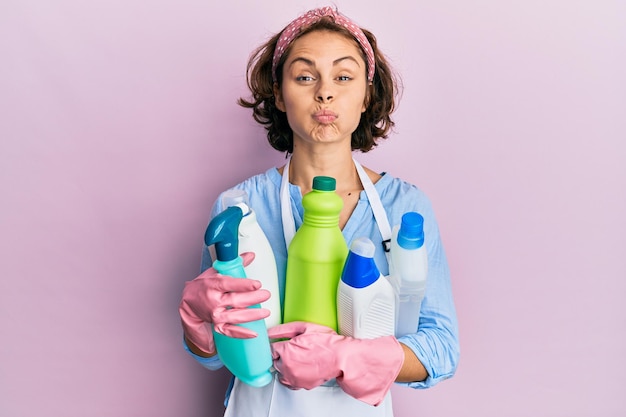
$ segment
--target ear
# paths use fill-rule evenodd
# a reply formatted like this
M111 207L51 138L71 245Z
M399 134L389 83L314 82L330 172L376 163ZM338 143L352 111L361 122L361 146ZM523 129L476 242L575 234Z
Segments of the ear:
M281 91L277 83L273 83L273 91L275 100L275 104L277 109L283 112L286 112L286 110Z

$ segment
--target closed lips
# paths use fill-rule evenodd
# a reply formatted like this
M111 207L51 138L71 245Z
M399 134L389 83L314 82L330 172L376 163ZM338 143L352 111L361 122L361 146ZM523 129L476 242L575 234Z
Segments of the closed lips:
M338 117L337 114L329 110L323 110L318 112L314 113L313 118L319 122L322 123L331 123Z

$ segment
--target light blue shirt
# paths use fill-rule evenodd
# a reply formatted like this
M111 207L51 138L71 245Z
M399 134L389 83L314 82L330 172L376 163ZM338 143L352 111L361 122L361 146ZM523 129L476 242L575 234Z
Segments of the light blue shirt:
M388 174L383 174L381 179L375 184L391 226L399 225L403 214L410 211L418 212L423 216L425 241L428 255L428 277L426 293L421 306L419 324L417 332L397 339L412 350L427 370L429 377L423 382L400 383L415 388L428 388L445 379L449 378L455 373L460 352L457 321L451 286L449 268L431 204L426 195L416 187ZM287 255L287 250L281 224L280 199L279 195L281 176L275 167L262 174L256 175L233 187L245 190L248 194L250 206L256 213L258 223L267 236L275 256L278 269L281 304L283 306ZM376 244L375 262L382 275L388 275L389 269L382 243L382 238L366 195L362 190L357 205L342 231L349 248L353 239L366 236ZM303 219L302 195L299 186L288 184L296 228L301 226ZM207 369L215 370L223 366L217 354L211 358L203 358L195 355L185 346L190 354ZM201 270L209 268L212 262L207 247L203 251ZM211 219L223 210L220 196L212 208Z

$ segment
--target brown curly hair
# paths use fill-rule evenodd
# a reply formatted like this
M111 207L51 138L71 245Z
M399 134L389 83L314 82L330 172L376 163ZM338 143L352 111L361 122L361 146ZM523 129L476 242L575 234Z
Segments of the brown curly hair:
M269 143L277 151L293 153L293 133L285 114L276 107L273 89L272 62L275 47L282 32L281 31L252 53L247 66L247 84L252 93L251 101L240 97L238 104L244 107L253 109L253 118L259 123L265 126ZM357 128L352 134L351 142L352 150L367 152L377 145L378 139L387 137L394 125L391 115L395 108L395 100L399 93L398 78L377 46L377 40L369 30L361 29L372 46L375 57L375 71L374 78L369 88L367 110L361 114L361 119ZM314 31L330 31L339 33L353 40L354 38L349 31L326 16L303 30L295 39ZM293 41L283 55L276 69L277 84L282 86L282 68L293 44Z

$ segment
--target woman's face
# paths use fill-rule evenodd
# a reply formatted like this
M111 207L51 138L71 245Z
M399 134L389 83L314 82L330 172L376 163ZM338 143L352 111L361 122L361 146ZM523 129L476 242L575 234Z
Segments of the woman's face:
M294 147L301 143L346 143L350 146L351 136L358 126L362 112L366 110L367 79L366 74L366 64L362 57L360 48L355 41L336 32L324 31L315 31L298 38L293 44L283 66L283 79L280 89L275 86L276 107L286 113L289 124L294 134Z

